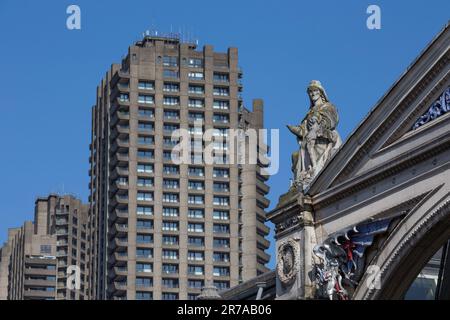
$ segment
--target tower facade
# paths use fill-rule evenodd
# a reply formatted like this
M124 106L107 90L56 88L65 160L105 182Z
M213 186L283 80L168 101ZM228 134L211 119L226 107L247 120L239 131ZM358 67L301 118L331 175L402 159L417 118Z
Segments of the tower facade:
M229 147L227 143L215 141L215 137L227 137L231 129L246 128L263 129L263 106L261 100L254 100L252 112L242 106L242 72L238 66L238 53L236 48L229 48L226 53L214 52L212 46L204 46L200 52L193 43L184 43L175 37L146 36L132 46L121 64L113 64L97 89L97 101L92 110L92 135L90 164L90 235L93 246L91 252L90 297L98 299L194 299L206 284L215 285L219 290L228 288L267 271L265 266L270 257L264 251L270 246L266 238L270 230L265 224L265 209L270 204L265 197L269 189L265 184L267 177L261 174L262 163L246 164L229 163L221 153ZM202 153L191 152L188 161L174 161L173 150L182 141L174 139L174 132L180 129L189 133L189 145L194 149L212 144L214 158L212 163L205 162ZM202 138L208 129L214 129L209 143Z

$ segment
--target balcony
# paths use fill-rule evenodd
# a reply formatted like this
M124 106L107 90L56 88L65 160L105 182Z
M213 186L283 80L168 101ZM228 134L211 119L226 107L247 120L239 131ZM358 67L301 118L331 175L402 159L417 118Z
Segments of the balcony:
M56 225L59 226L63 226L68 224L68 220L66 219L56 219Z
M125 281L115 281L114 284L116 290L119 291L126 291L127 289L127 282Z
M128 210L124 209L119 209L117 208L111 212L109 216L110 220L110 222L126 221L128 218L129 217Z
M110 177L111 177L112 180L116 180L118 177L123 176L127 176L129 175L129 171L127 167L123 167L117 166L112 172Z

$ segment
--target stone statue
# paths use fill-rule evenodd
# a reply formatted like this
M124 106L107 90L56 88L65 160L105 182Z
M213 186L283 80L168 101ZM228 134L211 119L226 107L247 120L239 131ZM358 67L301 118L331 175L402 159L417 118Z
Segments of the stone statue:
M323 167L326 162L342 143L341 139L336 129L338 122L338 114L335 106L329 102L328 98L324 89L319 81L313 80L309 85L307 91L311 103L310 108L306 116L301 123L297 126L288 125L289 130L297 136L297 140L300 145L300 149L292 154L292 169L294 176L293 185L303 191L307 185L311 182L314 177Z

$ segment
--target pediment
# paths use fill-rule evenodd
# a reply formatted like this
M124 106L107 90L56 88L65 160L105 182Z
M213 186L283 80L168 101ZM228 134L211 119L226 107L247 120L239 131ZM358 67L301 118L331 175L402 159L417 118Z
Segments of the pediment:
M382 170L402 161L413 158L415 154L433 147L437 142L445 143L449 140L450 116L450 110L447 110L447 105L439 105L446 97L446 92L450 100L450 28L448 24L433 40L400 78L379 101L312 182L308 190L309 194L314 195L331 188L336 187L358 177L370 176L372 172Z

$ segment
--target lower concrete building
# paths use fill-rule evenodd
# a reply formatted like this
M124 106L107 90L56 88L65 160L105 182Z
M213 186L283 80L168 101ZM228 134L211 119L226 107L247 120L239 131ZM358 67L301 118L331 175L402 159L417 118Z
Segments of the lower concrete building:
M72 196L51 195L44 198L37 198L35 205L35 215L34 222L26 221L22 227L9 229L7 241L0 250L0 300L53 300L58 299L67 300L81 300L85 298L87 288L84 282L87 278L86 257L87 244L86 235L88 207ZM74 275L74 279L79 274L79 280L67 282L67 277ZM73 289L68 288L73 283Z

